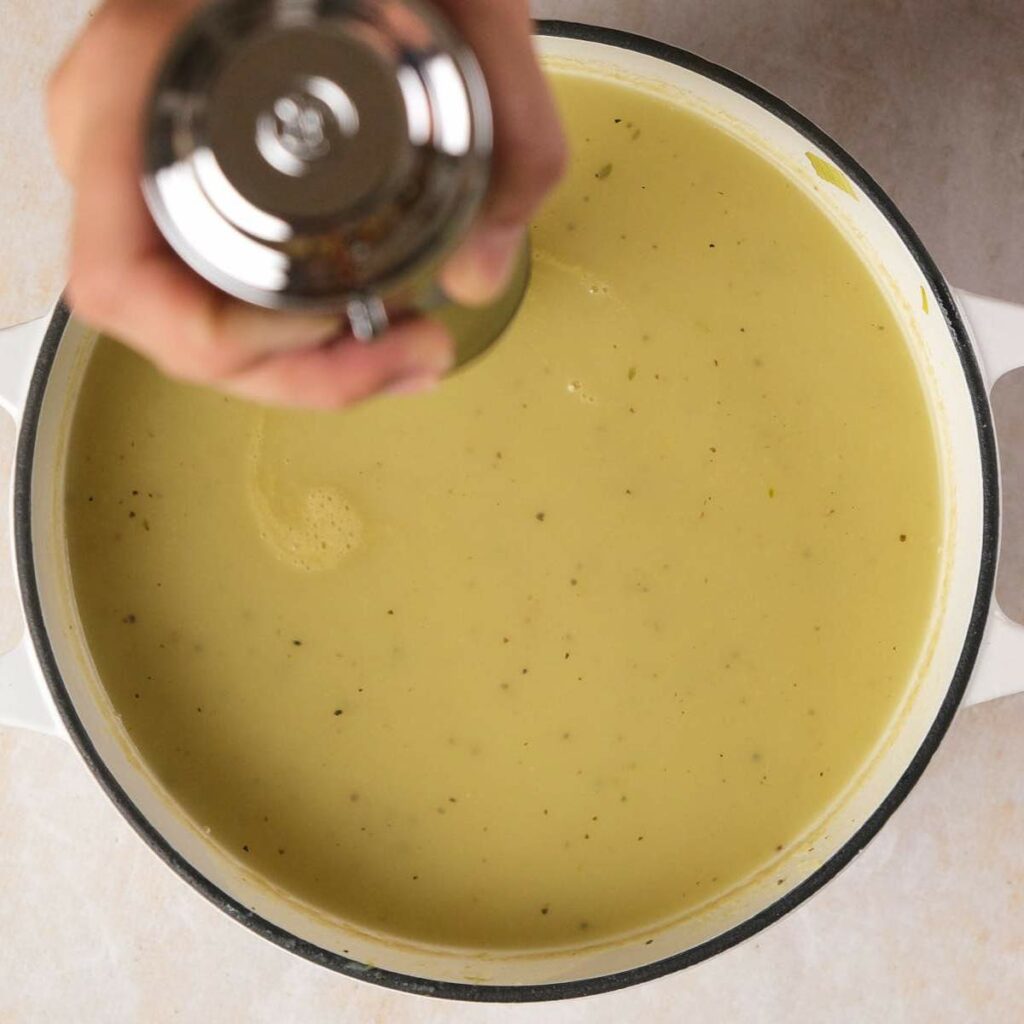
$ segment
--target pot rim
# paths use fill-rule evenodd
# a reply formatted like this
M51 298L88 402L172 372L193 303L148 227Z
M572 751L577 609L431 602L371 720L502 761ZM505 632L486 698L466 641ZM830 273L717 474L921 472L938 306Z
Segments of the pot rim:
M858 163L821 129L778 98L738 74L679 48L636 34L569 21L542 20L535 23L538 36L575 39L639 52L697 73L761 106L815 144L871 199L910 252L938 302L958 354L972 402L978 439L983 495L983 518L978 582L964 641L950 684L932 724L906 769L880 805L827 861L799 885L756 914L706 942L654 962L612 974L570 981L518 986L434 981L366 965L302 939L250 910L207 879L169 844L128 796L99 755L79 717L62 678L48 636L36 580L31 523L31 490L35 445L42 404L52 364L72 313L62 297L57 304L32 373L19 436L14 473L13 527L18 578L27 625L49 692L74 744L112 803L152 850L180 877L233 919L286 950L339 973L399 991L463 1001L518 1003L581 997L633 986L693 966L750 938L797 907L843 869L877 833L915 785L948 728L965 691L979 651L994 588L999 526L999 478L992 417L984 381L966 328L948 286L920 239L889 197Z

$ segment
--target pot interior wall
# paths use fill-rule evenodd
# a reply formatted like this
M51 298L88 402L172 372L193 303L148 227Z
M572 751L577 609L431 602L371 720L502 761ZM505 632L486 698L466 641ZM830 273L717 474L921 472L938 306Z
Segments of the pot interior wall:
M63 464L75 395L94 337L73 320L54 360L41 411L32 472L32 537L40 602L55 661L71 704L101 763L154 836L174 852L179 870L232 898L235 917L252 912L297 939L357 961L420 978L497 985L544 984L613 974L696 948L816 884L815 873L846 844L859 845L867 836L853 837L885 801L920 749L949 693L975 601L982 548L983 501L977 427L971 396L944 311L946 299L908 250L887 217L851 176L831 172L835 157L754 101L703 75L643 53L579 39L543 37L539 45L546 58L579 73L617 74L706 115L765 155L812 196L849 235L873 266L909 337L924 385L931 398L944 480L946 510L942 592L936 606L929 648L905 701L870 764L817 830L795 851L728 898L693 915L610 946L521 955L504 955L403 947L328 919L261 884L236 858L215 846L196 823L188 821L148 774L107 701L86 647L72 598L63 531Z

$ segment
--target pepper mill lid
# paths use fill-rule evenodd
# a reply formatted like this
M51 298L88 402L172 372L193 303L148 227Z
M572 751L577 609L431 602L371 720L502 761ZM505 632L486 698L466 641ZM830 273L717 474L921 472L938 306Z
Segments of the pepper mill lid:
M491 110L484 78L471 51L437 10L420 0L220 0L202 7L174 44L156 81L146 124L143 188L150 211L165 237L185 262L225 292L262 307L348 311L356 335L370 337L386 325L385 297L403 296L410 306L443 256L460 240L486 192L492 143Z

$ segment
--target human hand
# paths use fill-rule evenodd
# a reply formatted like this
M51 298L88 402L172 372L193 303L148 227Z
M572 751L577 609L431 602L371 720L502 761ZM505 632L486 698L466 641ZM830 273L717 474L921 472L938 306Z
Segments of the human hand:
M369 346L345 334L339 318L267 311L238 301L213 288L184 265L165 243L149 216L140 188L143 113L155 74L172 39L203 0L107 0L92 18L51 79L48 98L50 131L58 163L74 189L68 296L77 314L149 358L168 375L266 403L336 409L377 393L417 391L434 385L453 363L452 341L440 325L426 318L402 322ZM478 305L497 295L513 269L530 216L563 172L566 152L555 106L532 50L531 25L526 0L435 0L473 47L487 80L494 112L494 160L490 193L469 235L442 268L441 283L453 300Z

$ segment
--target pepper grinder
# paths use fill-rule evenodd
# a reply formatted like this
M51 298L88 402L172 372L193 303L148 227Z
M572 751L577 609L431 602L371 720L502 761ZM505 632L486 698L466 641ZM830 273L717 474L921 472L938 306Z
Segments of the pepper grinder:
M464 237L487 192L492 152L492 113L486 83L472 51L450 23L426 0L216 0L201 7L175 40L156 79L145 121L143 191L151 214L170 246L197 273L233 297L267 308L339 313L359 340L372 341L398 319L422 313L437 315L455 335L458 365L482 352L500 335L518 307L527 283L529 263L526 248L506 293L490 305L475 310L450 304L435 281L441 262Z

